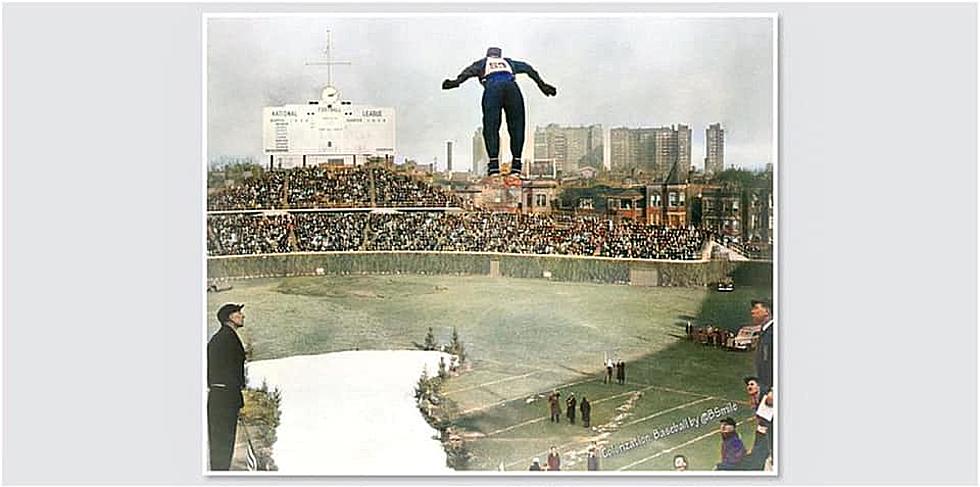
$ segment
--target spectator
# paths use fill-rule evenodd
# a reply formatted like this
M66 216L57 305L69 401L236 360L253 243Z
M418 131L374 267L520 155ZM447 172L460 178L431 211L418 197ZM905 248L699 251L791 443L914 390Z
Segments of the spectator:
M773 364L774 360L772 343L773 337L773 330L776 323L772 316L771 307L768 300L758 299L752 302L752 324L762 327L755 353L755 364L759 387L760 403L756 409L756 417L763 420L762 424L766 441L764 444L769 451L762 450L759 454L752 456L752 468L761 469L773 451L773 440L776 436L776 421L773 410Z
M673 459L673 465L675 471L687 471L688 467L688 464L685 456L681 455L676 455Z
M246 385L245 370L246 352L237 331L244 326L246 316L242 312L243 304L227 303L216 312L220 327L207 342L207 372L208 394L207 400L208 440L210 463L210 469L216 471L229 470L233 456L238 418L240 410L244 405L242 391Z
M538 457L534 457L530 466L528 470L531 471L542 471L542 467L541 467L539 458Z
M743 468L747 470L763 470L771 450L771 441L769 435L770 421L757 413L755 417L756 427L754 441L751 451L747 454L743 460ZM749 401L753 410L759 411L760 407L760 403L764 402L766 398L761 395L757 377L748 377L744 379L746 386L746 392L749 397Z
M582 415L583 426L586 428L590 428L591 410L591 405L588 401L586 396L583 396L580 406L580 411Z
M551 419L552 422L559 423L560 421L560 394L556 389L549 395L548 399Z
M575 397L574 392L571 392L569 396L566 400L566 413L569 420L570 424L575 424L575 417L576 411L577 401Z
M721 420L720 434L722 439L721 458L721 462L716 465L716 470L740 470L740 464L745 454L745 449L736 429L736 422L731 417L727 417Z
M549 454L547 458L548 470L551 471L559 471L561 462L557 447L553 445L550 448Z
M587 471L599 471L599 459L595 445L589 447L587 461Z
M761 327L759 342L755 354L756 375L761 394L767 393L773 385L773 329L774 321L771 317L770 307L768 301L758 299L752 301L750 313L753 325Z

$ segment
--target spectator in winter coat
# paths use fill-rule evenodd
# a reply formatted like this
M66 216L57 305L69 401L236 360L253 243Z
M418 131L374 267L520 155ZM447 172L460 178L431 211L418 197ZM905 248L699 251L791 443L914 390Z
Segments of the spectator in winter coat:
M763 470L771 450L771 442L769 432L772 423L764 417L757 414L755 417L756 428L754 441L752 449L745 457L742 462L743 469L748 470ZM759 411L760 402L766 401L766 397L761 392L757 377L745 377L746 390L752 410Z
M551 421L556 423L560 422L560 393L556 390L549 395L548 400L549 404Z
M759 339L755 354L756 378L757 376L761 394L767 394L773 385L773 365L774 361L773 350L773 331L774 321L771 316L771 309L767 300L752 300L750 313L753 325L761 327Z
M547 458L548 470L551 471L559 471L561 462L557 447L553 445L550 448L549 454Z
M599 458L597 454L596 448L594 446L589 448L587 460L587 470L592 471L599 471Z
M570 395L566 401L566 413L570 423L575 425L575 420L577 401L574 395L574 393L570 393Z
M590 428L591 410L591 405L585 396L583 396L580 406L580 412L581 410L583 424L585 428Z
M222 306L216 314L221 327L210 339L207 345L207 377L209 391L207 401L208 433L210 469L216 471L229 470L233 457L238 418L240 410L244 405L242 391L246 385L245 371L246 351L236 331L245 325L245 317L242 304L229 303Z
M745 448L735 428L737 423L729 416L721 420L721 424L720 433L722 438L721 453L721 463L716 465L716 470L739 470L741 466L741 462L745 454Z
M534 457L536 458L533 458L532 462L528 470L531 471L542 471L542 466L541 468L539 457Z

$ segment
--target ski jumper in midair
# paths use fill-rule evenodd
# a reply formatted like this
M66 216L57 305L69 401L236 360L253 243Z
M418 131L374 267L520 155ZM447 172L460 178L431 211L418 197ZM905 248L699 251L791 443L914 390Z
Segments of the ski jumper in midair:
M510 140L510 146L513 159L509 175L518 176L522 173L522 152L524 141L525 119L525 110L523 97L515 78L515 74L526 73L546 96L555 96L557 92L556 88L544 82L536 71L527 63L503 57L500 48L488 48L486 57L475 62L461 72L455 80L445 79L442 84L443 89L454 89L470 77L477 77L484 88L482 100L483 122L483 134L488 157L488 176L496 176L500 174L499 148L500 144L499 132L501 121L501 111L505 112Z

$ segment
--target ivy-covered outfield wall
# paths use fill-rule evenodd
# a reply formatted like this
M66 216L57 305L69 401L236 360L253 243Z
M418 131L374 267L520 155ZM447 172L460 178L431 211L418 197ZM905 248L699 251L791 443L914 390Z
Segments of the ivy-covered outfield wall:
M686 287L711 285L730 276L740 285L772 285L772 263L759 261L736 262L720 261L668 261L634 260L582 257L479 253L423 252L320 252L212 257L208 259L208 278L214 280L260 277L279 277L324 274L466 274L487 275L492 273L509 277L553 279L551 280Z

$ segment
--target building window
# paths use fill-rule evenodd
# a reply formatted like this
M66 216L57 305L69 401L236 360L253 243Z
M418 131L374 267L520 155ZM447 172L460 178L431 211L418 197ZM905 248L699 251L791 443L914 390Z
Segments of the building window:
M536 206L543 207L547 206L547 195L539 194L540 195L536 195Z
M588 198L580 198L578 202L578 207L581 209L593 209L594 207L592 199Z
M678 206L678 194L679 193L671 191L673 192L669 192L669 206L673 207Z

